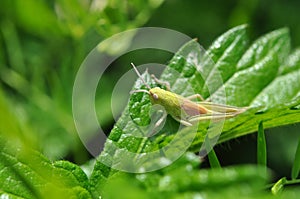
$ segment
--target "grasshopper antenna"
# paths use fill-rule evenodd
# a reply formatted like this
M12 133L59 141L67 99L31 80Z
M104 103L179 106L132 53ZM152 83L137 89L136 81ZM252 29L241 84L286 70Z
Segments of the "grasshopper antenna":
M151 88L142 77L141 75L134 64L132 62L131 64L132 66L139 77L147 88L150 90Z

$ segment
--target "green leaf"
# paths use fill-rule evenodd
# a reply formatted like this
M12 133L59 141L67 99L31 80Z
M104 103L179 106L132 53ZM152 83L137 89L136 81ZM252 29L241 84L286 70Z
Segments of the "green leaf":
M53 167L54 166L64 173L71 175L73 175L72 178L73 178L72 180L76 181L79 185L87 190L89 190L89 186L88 179L86 175L80 167L70 162L66 161L57 161L53 163Z
M197 156L191 153L187 153L171 165L159 171L148 173L135 175L131 174L120 173L108 179L107 183L105 184L103 197L108 198L116 198L119 194L124 198L191 198L203 196L206 198L219 198L221 194L223 198L231 198L239 196L239 198L246 198L250 196L267 196L261 191L260 187L265 183L267 177L263 168L252 166L229 167L221 169L208 169L198 170L199 162L195 163ZM115 191L118 186L118 192Z
M258 127L257 144L257 162L258 164L266 167L267 163L267 153L266 144L265 135L263 127L263 123L261 122L260 122Z
M225 82L223 86L226 93L226 98L221 91L222 87L212 94L211 98L220 103L225 102L230 105L241 106L250 106L250 109L243 114L226 121L219 142L220 142L253 132L257 130L257 125L260 121L264 121L265 128L273 127L298 122L300 121L299 107L300 101L298 83L300 79L298 75L299 71L299 54L297 51L289 56L288 55L290 45L288 32L287 29L280 29L263 36L252 44L237 63L230 63L237 66L233 76ZM189 42L178 52L190 52L190 54L186 53L180 59L180 54L175 55L176 60L184 60L184 57L194 56L202 54L193 42ZM197 151L204 140L205 128L199 131L197 137L192 145L191 150ZM176 66L186 67L190 67L191 62L177 61L178 65L171 61L170 67ZM196 74L185 81L193 85L197 85L195 78ZM171 68L168 71L168 77L173 77ZM280 73L284 68L288 68L284 74ZM282 82L287 82L292 80L292 84L288 83L283 85ZM181 78L177 73L175 79ZM184 95L177 90L176 93ZM183 131L189 132L188 128ZM164 73L161 78L164 80ZM276 98L276 103L272 99ZM284 86L285 89L279 89ZM200 82L204 80L200 78ZM181 83L181 87L185 86ZM177 81L182 83L183 81Z
M240 59L244 53L247 47L248 41L246 31L247 25L242 25L234 28L230 30L225 33L215 41L213 43L207 51L207 52L215 63L203 68L203 75L206 81L206 84L211 85L211 87L208 91L207 87L204 87L201 93L204 97L208 97L212 94L209 92L214 92L233 75L237 70L237 64ZM215 78L217 74L221 75L223 81L219 81L219 79Z
M288 30L286 29L279 29L264 36L255 41L250 47L244 54L237 64L237 70L233 76L226 82L225 82L223 86L226 90L226 99L227 103L232 105L239 106L248 106L252 104L256 101L256 104L260 102L260 100L254 100L258 95L262 94L265 87L269 85L274 79L277 76L279 67L283 62L284 58L286 58L289 52L290 44ZM222 97L223 94L218 91L212 95L218 96L219 95Z
M285 177L284 177L279 180L272 186L271 190L274 195L278 194L278 193L282 192L283 189L285 184L286 184L286 180L287 181Z
M197 192L214 190L217 188L221 191L227 187L234 186L238 186L238 184L248 183L255 189L259 188L259 184L263 185L266 178L266 174L265 176L260 168L253 167L251 166L247 166L217 169L212 169L192 170L188 167L184 166L178 166L174 169L166 172L162 171L161 180L157 182L159 187L160 191L171 191L177 193L183 191L193 191ZM164 184L160 183L165 177L170 179ZM152 173L150 173L148 178L143 178L144 181L151 180ZM158 174L153 173L154 176ZM174 164L176 165L176 161Z
M0 135L0 183L1 197L22 198L92 198L88 190L88 181L86 176L79 167L68 162L62 161L53 164L39 153L21 145L18 146L10 141L4 139L3 135Z
M265 128L269 128L294 123L300 121L300 94L298 86L300 69L299 62L300 53L296 52L289 56L290 44L289 31L285 28L276 30L259 38L249 47L247 45L246 26L242 25L230 30L215 41L206 53L199 46L195 40L190 41L181 48L174 56L159 79L170 82L172 92L184 96L188 96L196 92L218 103L225 103L229 105L249 107L247 111L235 117L225 121L218 143L256 131L258 123L263 122ZM164 126L156 135L148 139L145 135L145 126L136 127L136 124L147 125L150 120L149 111L151 106L147 94L137 93L131 97L128 105L112 130L104 148L95 165L90 181L94 196L99 196L102 191L102 186L110 177L118 172L109 166L119 164L121 155L126 151L137 153L145 153L160 150L176 139L176 135L181 135L181 141L175 142L179 149L183 150L187 142L182 142L182 140L194 140L188 150L199 152L200 147L205 139L209 122L200 123L195 137L190 135L195 127L187 127L177 132L178 123L172 117L168 117ZM132 90L143 88L141 80L137 80ZM146 72L144 76L148 83L153 85ZM293 81L283 86L281 82ZM211 62L210 57L215 63Z
M297 149L295 154L295 158L294 163L292 169L292 176L291 174L292 179L296 179L299 175L300 169L300 138L298 144Z
M289 37L287 29L279 29L261 37L252 44L237 63L233 62L232 65L237 65L236 70L232 76L215 92L211 94L210 98L219 103L225 102L230 105L241 106L250 106L249 110L242 114L232 119L226 120L219 142L221 142L256 131L257 125L260 121L264 121L265 128L273 127L298 122L300 121L299 107L300 101L299 84L297 83L300 79L298 75L299 71L299 54L297 51L288 57L290 45ZM190 150L197 151L204 140L203 129L201 129ZM190 49L190 54L202 54L197 48L191 49L191 42L180 49ZM285 70L283 77L280 72L285 68L293 68L290 70ZM222 88L225 89L226 97L222 91ZM183 129L188 133L189 129ZM177 62L183 67L184 64ZM186 63L187 66L192 63ZM288 80L292 82L287 84Z
M211 168L221 168L221 166L217 157L217 155L216 155L214 150L213 149L208 153L208 157Z
M256 105L263 106L267 109L276 108L276 107L286 103L290 103L294 101L299 103L300 89L299 83L300 77L300 48L288 56L285 63L279 68L279 73L275 79L256 97L252 104L256 107Z
M210 144L209 138L208 140L207 138L205 143L206 147L205 145L206 150L207 150L211 149L207 155L208 157L211 168L221 168L221 166L218 159L216 154L214 150Z
M19 197L9 193L6 193L0 190L0 198L3 199L22 199L22 197Z

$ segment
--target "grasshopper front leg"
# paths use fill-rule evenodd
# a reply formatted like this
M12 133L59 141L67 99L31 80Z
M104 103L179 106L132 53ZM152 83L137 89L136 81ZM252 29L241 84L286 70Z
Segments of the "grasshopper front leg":
M162 123L166 118L167 117L167 113L164 111L163 110L163 114L159 120L155 123L153 128L152 129L150 135L149 133L147 137L150 137L156 134L157 133L156 130Z

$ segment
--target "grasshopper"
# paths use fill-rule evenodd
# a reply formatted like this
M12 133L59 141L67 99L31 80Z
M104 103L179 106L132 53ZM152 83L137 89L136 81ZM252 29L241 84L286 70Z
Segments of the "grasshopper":
M164 115L156 122L154 128L159 126L164 120L168 113L177 121L186 126L191 126L197 122L201 121L210 120L220 120L234 117L239 114L245 111L248 108L242 108L212 103L204 100L204 98L199 94L195 94L188 97L184 97L170 91L170 86L168 82L165 82L158 79L152 74L151 77L159 84L165 84L166 90L162 89L158 87L151 88L142 77L141 75L133 63L131 64L136 73L148 89L148 90L141 89L132 91L131 93L142 92L149 94L150 100L153 105L157 104L163 106L165 109ZM191 100L195 99L202 100L197 102Z

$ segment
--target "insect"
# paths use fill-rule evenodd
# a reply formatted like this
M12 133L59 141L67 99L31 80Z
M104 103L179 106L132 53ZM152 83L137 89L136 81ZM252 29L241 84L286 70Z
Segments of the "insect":
M168 82L165 82L158 79L152 74L151 77L159 84L165 84L166 90L162 89L158 87L151 88L142 77L141 75L133 63L131 64L137 74L144 84L148 89L148 90L141 89L132 91L131 93L142 92L149 94L150 100L152 104L157 104L163 106L165 109L164 115L156 122L154 128L159 126L164 120L168 113L177 121L186 126L191 126L197 122L207 120L218 120L230 118L234 117L239 114L245 111L248 108L242 108L212 103L207 101L204 101L203 97L199 94L192 95L188 97L184 97L170 91L170 86ZM197 102L191 100L195 99L202 100Z

